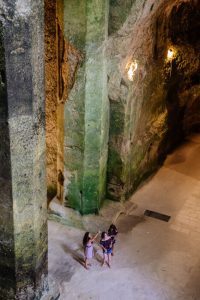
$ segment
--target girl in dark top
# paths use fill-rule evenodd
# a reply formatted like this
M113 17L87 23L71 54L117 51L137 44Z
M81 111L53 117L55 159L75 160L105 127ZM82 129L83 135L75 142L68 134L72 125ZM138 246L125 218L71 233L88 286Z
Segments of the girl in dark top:
M103 259L102 266L103 266L106 260L107 257L107 262L109 267L111 267L111 261L112 245L112 240L110 236L108 236L106 232L102 232L100 243L101 246L103 251Z
M108 235L111 237L112 241L112 251L111 255L114 256L114 245L116 242L116 237L118 233L116 226L113 224L111 224L108 230Z

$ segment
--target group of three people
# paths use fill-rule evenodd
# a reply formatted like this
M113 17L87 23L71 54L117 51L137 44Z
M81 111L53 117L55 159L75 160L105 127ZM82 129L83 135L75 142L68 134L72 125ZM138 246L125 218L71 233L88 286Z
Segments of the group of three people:
M105 264L106 260L109 267L111 267L111 258L114 254L114 245L116 241L116 237L118 233L116 226L113 224L111 224L108 230L108 233L104 232L102 232L100 242L99 244L103 251L103 259L102 266ZM99 232L94 236L92 237L90 233L86 232L83 239L84 254L85 258L84 263L85 263L85 267L87 270L89 265L89 261L93 256L93 244L94 242L97 238L100 232Z

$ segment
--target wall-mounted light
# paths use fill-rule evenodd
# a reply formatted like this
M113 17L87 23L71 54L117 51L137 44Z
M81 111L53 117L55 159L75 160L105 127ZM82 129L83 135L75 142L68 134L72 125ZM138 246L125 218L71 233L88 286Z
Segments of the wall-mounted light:
M169 47L167 54L167 58L169 61L173 60L174 56L175 56L175 52L174 49L170 48Z
M135 73L138 67L138 64L136 60L128 64L126 70L127 68L128 79L131 81L133 81Z
M177 55L177 51L172 45L169 49L168 47L167 54L166 63L168 64L169 72L170 77L171 77L173 65L173 61L176 57Z

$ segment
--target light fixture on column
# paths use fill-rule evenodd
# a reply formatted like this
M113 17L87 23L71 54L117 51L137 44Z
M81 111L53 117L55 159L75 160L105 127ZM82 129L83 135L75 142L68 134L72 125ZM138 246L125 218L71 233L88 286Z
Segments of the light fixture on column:
M169 48L167 54L167 58L169 61L173 60L174 56L175 56L175 52L174 52L173 48Z
M169 72L170 78L172 73L173 62L177 55L177 51L174 47L170 46L167 51L167 56L166 61L169 65Z
M136 60L133 61L127 64L127 68L126 66L128 78L130 81L133 81L135 73L138 67L138 64Z

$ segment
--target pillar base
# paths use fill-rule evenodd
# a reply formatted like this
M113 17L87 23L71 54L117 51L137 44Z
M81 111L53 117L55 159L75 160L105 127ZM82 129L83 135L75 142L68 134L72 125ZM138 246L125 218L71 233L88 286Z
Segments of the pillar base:
M60 292L57 284L51 277L49 278L48 279L48 290L45 291L40 299L35 299L38 300L55 300L59 299L60 295Z

